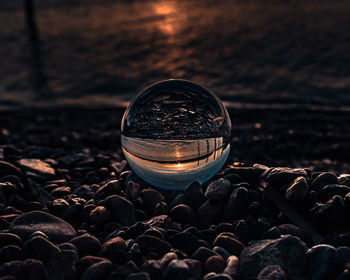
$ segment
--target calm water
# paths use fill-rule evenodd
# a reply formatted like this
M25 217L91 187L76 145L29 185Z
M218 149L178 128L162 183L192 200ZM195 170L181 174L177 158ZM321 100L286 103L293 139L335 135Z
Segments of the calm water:
M156 81L169 78L182 78L198 82L215 91L222 99L230 101L265 102L308 102L349 104L350 72L350 5L348 1L285 1L279 0L249 1L227 0L215 1L175 0L145 1L37 0L37 19L40 32L40 44L43 66L41 70L47 81L47 88L41 93L33 89L33 68L30 61L30 47L28 43L20 0L0 1L0 99L1 105L14 106L32 104L113 104L128 101L141 89Z
M164 188L177 190L184 189L192 183L196 181L203 183L212 177L224 164L230 152L230 144L224 145L223 138L216 138L184 140L142 139L122 136L122 142L123 152L129 164L138 175L153 185Z

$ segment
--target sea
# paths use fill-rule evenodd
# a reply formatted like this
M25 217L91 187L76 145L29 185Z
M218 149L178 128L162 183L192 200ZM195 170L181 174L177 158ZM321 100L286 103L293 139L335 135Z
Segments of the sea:
M144 88L156 82L167 79L184 79L194 81L216 93L227 104L262 104L274 106L291 104L340 107L350 105L350 1L335 0L193 0L32 0L34 25L29 23L24 3L29 0L1 0L0 8L0 108L21 108L37 106L125 106ZM36 35L33 40L33 29Z

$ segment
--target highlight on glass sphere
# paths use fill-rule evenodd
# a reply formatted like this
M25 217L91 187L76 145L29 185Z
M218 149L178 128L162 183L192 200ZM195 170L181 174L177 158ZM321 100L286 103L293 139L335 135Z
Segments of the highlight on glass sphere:
M123 152L130 166L139 177L153 186L165 189L182 190L194 182L204 183L216 174L224 164L230 152L230 141L231 121L226 109L217 96L206 89L192 82L183 80L167 80L152 85L136 96L125 111L121 126L121 139Z

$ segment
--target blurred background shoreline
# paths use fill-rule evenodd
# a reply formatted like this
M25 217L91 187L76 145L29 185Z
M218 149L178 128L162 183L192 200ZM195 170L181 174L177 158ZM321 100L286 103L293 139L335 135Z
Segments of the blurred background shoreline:
M66 0L34 1L35 17L39 31L40 67L45 81L43 88L36 88L33 76L37 66L33 66L31 47L28 38L22 0L0 2L0 60L0 109L13 110L67 106L98 107L124 107L143 88L157 81L170 78L179 78L191 80L207 87L214 92L231 108L238 106L253 106L270 108L295 107L342 110L349 111L350 97L350 5L347 1L286 1L278 0L250 1L174 0L118 1Z

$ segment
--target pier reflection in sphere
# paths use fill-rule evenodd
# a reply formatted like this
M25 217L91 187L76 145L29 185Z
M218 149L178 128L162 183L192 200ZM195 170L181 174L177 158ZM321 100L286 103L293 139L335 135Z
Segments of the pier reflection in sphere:
M121 126L122 135L121 139L123 152L131 168L145 181L154 186L167 189L182 190L195 181L203 183L210 179L223 166L230 152L230 137L231 123L228 113L218 97L204 88L192 82L181 80L168 80L153 85L147 88L132 101L125 112Z

